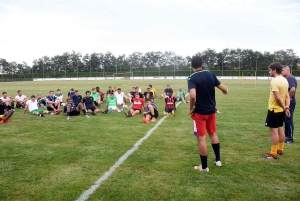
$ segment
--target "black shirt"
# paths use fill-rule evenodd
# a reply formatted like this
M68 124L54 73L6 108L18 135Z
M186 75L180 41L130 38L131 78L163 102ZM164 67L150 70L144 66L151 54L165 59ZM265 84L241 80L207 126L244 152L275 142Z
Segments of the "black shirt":
M217 78L212 72L206 71L202 70L204 71L197 71L191 75L188 79L188 88L189 90L193 88L197 89L196 90L196 100L194 112L199 114L206 115L215 113L215 108L216 104L215 97L215 87L219 86L221 84L219 80Z
M83 102L85 105L87 109L93 108L94 106L94 101L93 97L89 96L91 97L85 97L83 98Z
M81 104L82 96L80 95L76 96L76 95L72 97L73 101L73 103L77 106L80 102Z
M4 114L4 110L7 110L7 106L4 104L2 105L0 105L0 115L3 115Z

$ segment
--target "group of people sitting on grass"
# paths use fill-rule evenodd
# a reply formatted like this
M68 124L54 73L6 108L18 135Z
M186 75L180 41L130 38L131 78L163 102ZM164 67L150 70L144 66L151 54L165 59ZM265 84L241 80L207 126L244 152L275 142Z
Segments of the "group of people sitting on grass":
M148 123L151 121L155 121L159 114L155 101L158 97L155 88L150 84L145 92L143 93L138 85L132 88L132 89L127 96L122 92L121 88L114 87L114 89L110 86L106 92L101 91L99 87L92 88L92 91L85 91L85 98L80 95L78 90L70 89L65 103L64 97L60 89L56 89L56 93L52 90L50 90L48 95L43 99L41 94L33 95L29 98L24 95L21 90L18 90L15 98L8 96L7 92L3 92L0 101L0 125L6 122L10 122L10 117L13 115L15 107L23 110L24 115L29 110L30 114L42 117L46 114L51 115L58 115L62 112L66 115L68 120L69 120L71 116L78 116L82 112L85 118L91 118L86 114L96 115L96 113L101 113L106 114L115 111L124 113L126 117L131 117L142 113L143 109L143 122ZM166 88L161 96L165 101L165 109L162 114L166 115L170 114L175 117L176 108L175 103L177 101L181 101L188 103L185 98L185 92L180 86L176 94L173 91L169 84ZM100 110L100 105L103 105L104 100L106 98L105 109ZM124 111L124 108L128 109L128 113Z

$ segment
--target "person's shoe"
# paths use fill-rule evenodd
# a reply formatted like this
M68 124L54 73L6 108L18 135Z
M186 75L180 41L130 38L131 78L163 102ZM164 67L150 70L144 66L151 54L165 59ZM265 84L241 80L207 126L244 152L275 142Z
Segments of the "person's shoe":
M41 117L44 117L44 115L45 114L41 113Z
M279 155L283 155L283 151L281 150L277 150L277 154Z
M4 121L2 120L1 119L0 124L4 124Z
M144 116L142 119L144 123L148 124L149 122Z
M5 120L5 123L12 122L10 121L12 120L9 119Z
M163 113L165 117L167 114L164 110Z
M221 161L216 161L214 162L217 167L221 167L222 165Z
M124 113L126 118L128 117L128 115L125 111Z
M154 122L156 121L156 118L153 117L151 121Z
M293 139L287 138L285 141L285 143L290 144L288 143L293 143L295 141Z
M186 104L190 102L186 101Z
M67 120L71 119L70 118L70 116L67 116Z
M91 118L87 115L84 115L84 117L89 118Z
M174 118L175 114L174 110L173 109L172 112L173 113L171 113Z
M209 172L209 168L208 167L204 169L202 169L202 165L201 164L198 166L194 166L195 171L196 170L205 172Z
M48 112L49 115L53 115L53 113L52 112Z
M108 109L107 108L104 112L104 114L107 114L108 113Z
M96 115L95 112L91 112L92 115Z
M271 159L277 159L277 156L269 153L270 154L267 154L263 156L262 157L262 158Z

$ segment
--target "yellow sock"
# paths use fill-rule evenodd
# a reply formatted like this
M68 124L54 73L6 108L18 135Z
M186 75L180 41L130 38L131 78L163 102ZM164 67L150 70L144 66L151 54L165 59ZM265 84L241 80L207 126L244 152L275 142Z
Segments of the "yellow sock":
M278 150L284 151L283 150L284 146L284 142L279 142L278 145Z
M277 155L277 145L272 145L271 149L270 154Z

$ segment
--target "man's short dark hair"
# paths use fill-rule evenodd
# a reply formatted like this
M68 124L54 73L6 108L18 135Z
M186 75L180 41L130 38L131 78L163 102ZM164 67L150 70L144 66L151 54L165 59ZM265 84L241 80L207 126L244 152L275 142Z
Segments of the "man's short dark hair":
M146 101L150 101L151 103L151 99L149 98L147 98Z
M57 89L57 91L62 91L59 89Z
M2 92L2 95L7 94L7 92Z
M21 92L21 90L18 90L17 93Z
M152 84L147 85L150 86L152 89Z
M74 88L71 88L70 91L74 91Z
M94 88L92 88L92 90L97 90Z
M197 68L202 67L203 61L201 57L199 56L193 56L191 62L191 64L192 68L196 69Z
M121 88L119 88L116 90L121 90Z
M277 75L278 74L281 74L282 70L282 68L283 68L281 63L277 62L273 62L275 63L271 63L268 68L270 68L272 70L276 70Z
M90 91L86 91L86 95L88 93L92 93Z
M75 90L75 93L79 91L77 90Z
M31 98L36 98L36 96L34 95L32 95Z

